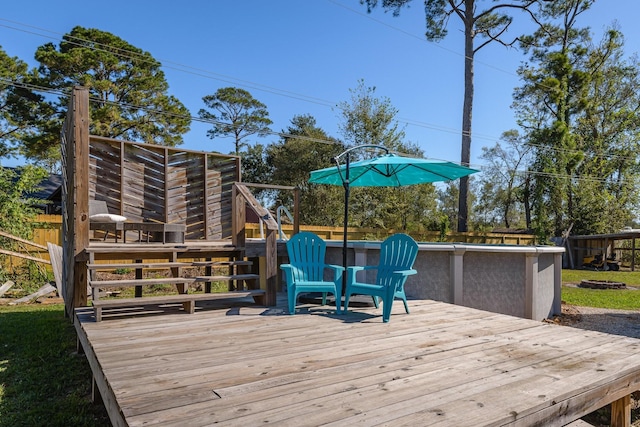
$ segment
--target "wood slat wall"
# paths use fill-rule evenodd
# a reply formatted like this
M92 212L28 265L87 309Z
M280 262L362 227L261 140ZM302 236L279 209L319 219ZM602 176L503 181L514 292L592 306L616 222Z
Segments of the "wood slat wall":
M187 228L186 239L191 240L216 240L231 238L231 191L233 183L239 180L239 157L130 142L90 136L90 199L105 200L110 213L123 215L130 221L152 221L185 224Z

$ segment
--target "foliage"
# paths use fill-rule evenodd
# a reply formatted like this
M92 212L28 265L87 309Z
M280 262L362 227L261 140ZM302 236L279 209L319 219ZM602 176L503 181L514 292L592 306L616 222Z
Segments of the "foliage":
M266 162L272 170L270 182L279 185L295 186L301 190L300 199L300 221L304 224L342 225L343 188L308 183L310 171L327 167L334 165L332 159L340 153L344 147L340 142L328 136L325 131L317 127L315 118L309 115L295 116L279 142L271 145L267 149ZM289 207L293 206L293 193L289 191L279 191L274 197L282 204Z
M17 169L7 168L0 168L0 229L16 236L26 239L31 239L34 220L39 211L36 205L43 203L44 201L30 197L29 194L36 191L38 185L47 175L44 169L30 165L28 165Z
M41 96L29 90L29 84L33 82L37 74L35 70L29 70L26 63L15 57L10 57L0 47L0 158L12 155L19 154L21 147L21 141L27 139L33 139L38 135L36 123L46 123L51 112L50 108Z
M532 36L522 37L521 46L525 52L530 52L532 62L537 63L539 68L524 66L518 71L525 83L521 88L517 89L514 97L521 123L528 129L527 139L535 149L532 169L536 172L533 184L534 227L539 236L560 235L567 226L565 216L571 208L570 199L573 184L571 177L581 160L581 155L576 146L577 141L571 130L576 117L585 107L589 75L584 71L588 58L588 51L585 47L590 40L589 31L576 28L578 16L588 8L588 0L579 0L577 6L572 8L574 1L562 2L565 7L547 5L540 15L550 21L562 16L563 27L547 23L542 25Z
M351 187L349 221L349 226L385 228L407 232L419 232L434 228L438 220L435 188L432 183L398 188L377 187L373 188ZM357 145L366 144L380 145L389 149L409 156L422 157L423 153L416 145L404 142L405 134L395 119L397 112L387 97L378 98L375 93L376 88L366 86L363 80L359 80L356 88L351 91L351 101L339 103L341 118L340 129L345 140ZM381 153L363 150L351 152L354 160L360 157L369 157Z
M395 120L398 110L392 106L390 101L387 97L379 98L375 95L376 87L366 87L364 80L360 79L355 89L350 89L351 97L350 101L343 101L338 104L341 121L338 128L348 144L354 146L364 144L380 145L396 151L403 148L404 130L399 128L399 124ZM378 152L368 153L369 157L379 154ZM366 157L368 154L364 152L360 154Z
M41 84L59 92L64 92L53 105L59 113L54 125L44 126L42 137L25 141L26 156L38 159L44 152L51 156L50 148L58 143L60 129L68 103L68 88L78 85L87 87L90 93L91 117L90 132L95 135L173 146L181 144L183 134L189 130L190 119L188 110L178 99L168 93L168 84L158 62L151 55L108 32L76 26L68 33L64 35L58 49L52 42L40 46L34 56L40 64Z
M242 172L241 181L249 183L258 183L263 184L272 183L273 168L268 164L267 153L267 146L258 143L252 146L248 146L240 153L241 159L241 168ZM251 188L254 195L263 206L269 206L274 197L273 195L274 191L269 189L263 189L259 188L255 189Z
M73 326L69 319L65 318L63 305L27 305L11 307L0 306L0 324L2 324L2 350L0 354L0 427L33 426L111 426L104 405L93 405L90 400L91 386L91 372L86 358L75 351L76 338Z
M487 166L483 168L483 173L479 179L479 192L478 203L474 205L475 216L485 218L485 223L495 226L501 225L507 228L529 228L525 206L527 200L523 197L526 191L527 177L522 171L522 167L528 165L531 147L525 144L516 130L503 133L502 137L503 145L499 142L489 148L483 146L481 158L487 162Z
M46 202L29 196L36 191L39 183L47 176L45 169L30 165L16 169L0 167L0 230L18 237L28 240L32 239L36 216L40 211L37 206ZM41 264L31 261L25 261L13 267L11 272L0 268L0 281L11 280L19 284L22 289L27 293L33 292L51 279ZM15 240L0 237L0 248L16 251L26 247L19 247ZM8 259L6 255L0 255L0 264ZM27 250L32 249L27 246Z
M589 30L577 28L577 19L593 2L588 0L568 0L545 5L541 16L548 20L535 34L522 38L522 47L531 54L532 65L522 66L519 71L525 84L515 91L514 102L520 124L526 133L522 136L532 149L533 161L527 166L533 177L530 187L534 229L541 239L554 235L558 236L572 224L574 233L585 234L614 232L630 223L638 204L635 188L638 166L636 158L640 100L637 89L640 85L637 60L625 61L622 57L623 40L621 34L613 28L608 31L599 45L592 45ZM563 25L552 24L559 18Z
M488 4L485 9L478 9L479 2L472 0L463 0L455 2L444 0L424 0L424 7L426 19L426 38L430 41L438 41L446 37L448 32L447 28L451 16L459 17L464 31L464 44L465 70L464 83L465 89L462 116L463 116L461 161L462 165L469 165L470 160L472 128L473 88L473 74L474 56L477 51L491 42L497 42L506 46L512 46L517 40L505 41L502 37L507 31L513 19L507 12L523 11L530 13L530 9L538 0L501 1L496 0ZM459 190L457 226L458 231L467 231L468 225L469 187L470 177L464 177L460 179ZM402 8L409 5L412 0L382 0L382 7L386 10L392 10L394 16L398 16ZM361 5L365 3L369 12L378 5L378 0L360 0Z
M270 132L269 127L272 123L266 105L257 100L246 90L233 87L219 88L215 93L202 98L207 108L199 110L199 117L214 124L207 132L207 136L212 139L218 136L233 137L235 144L235 154L239 154L242 147L247 145L243 140L252 135L264 136Z

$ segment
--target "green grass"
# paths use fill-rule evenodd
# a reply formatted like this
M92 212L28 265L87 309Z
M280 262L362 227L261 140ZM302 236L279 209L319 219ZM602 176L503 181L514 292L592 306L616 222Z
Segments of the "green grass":
M22 306L0 306L0 427L33 426L111 426L103 404L94 404L90 402L91 384L91 372L85 356L76 353L76 338L75 331L70 319L64 317L64 309L62 305L26 305Z
M562 291L562 300L568 304L582 306L612 309L640 310L640 272L616 271L618 272L604 271L578 270L563 270L562 275L562 279L563 285L580 283L582 279L605 281L613 281L625 283L631 289L625 290L615 290L607 289L603 290L563 286Z
M562 283L573 283L575 284L580 283L582 279L594 280L623 282L628 286L635 286L640 287L640 272L622 271L603 271L581 270L577 270L563 269L562 274Z

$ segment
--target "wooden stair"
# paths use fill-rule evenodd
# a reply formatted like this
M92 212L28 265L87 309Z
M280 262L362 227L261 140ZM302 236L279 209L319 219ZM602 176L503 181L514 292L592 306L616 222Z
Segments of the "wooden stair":
M195 301L212 300L246 297L262 298L266 292L262 290L249 290L247 291L238 291L218 293L181 294L132 298L101 299L93 301L94 313L96 322L101 322L103 314L103 308L128 308L176 303L182 303L185 311L191 314L195 312Z
M132 262L98 263L94 261L87 264L89 283L96 321L101 321L103 317L103 309L119 309L127 307L141 307L149 305L157 305L182 303L185 312L194 314L196 301L214 300L252 297L257 304L264 304L266 291L259 289L260 274L251 273L252 262L241 259L241 252L230 254L226 248L224 257L229 256L230 260L200 260L198 254L194 254L194 260L179 260L164 262ZM105 288L130 288L135 286L136 298L102 298ZM175 284L177 293L166 295L144 295L144 287L158 284ZM97 273L101 271L110 271L123 269L134 270L136 275L134 279L129 278L100 280ZM228 292L211 292L211 282L229 282ZM168 277L144 277L144 270L169 272ZM195 292L188 287L193 284L204 284L204 289ZM229 274L221 274L220 269L227 269ZM192 270L190 274L185 274L188 269ZM193 273L193 268L200 270Z

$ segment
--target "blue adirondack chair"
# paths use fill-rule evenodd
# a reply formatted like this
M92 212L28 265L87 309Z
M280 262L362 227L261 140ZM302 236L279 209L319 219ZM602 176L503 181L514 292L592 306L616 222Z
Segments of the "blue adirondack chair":
M412 268L418 253L418 244L409 236L405 234L394 234L381 243L379 266L356 266L347 268L347 281L345 293L345 312L348 308L349 300L352 294L369 295L373 297L374 305L378 308L378 298L382 299L383 305L383 322L389 322L394 298L402 299L408 315L409 310L404 289L404 285L408 276L418 273ZM377 270L375 284L359 282L356 276L357 271Z
M286 244L289 260L289 264L283 264L279 267L284 271L287 286L289 314L294 315L296 302L299 294L305 292L322 292L322 304L326 305L327 294L332 293L336 299L336 313L340 314L341 303L343 266L325 264L326 242L315 234L310 232L301 232L294 235ZM333 270L333 281L328 281L324 279L325 269Z

